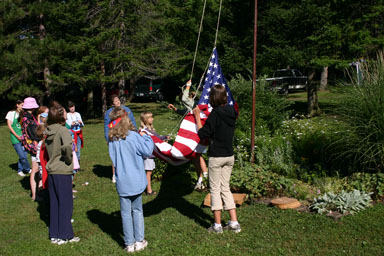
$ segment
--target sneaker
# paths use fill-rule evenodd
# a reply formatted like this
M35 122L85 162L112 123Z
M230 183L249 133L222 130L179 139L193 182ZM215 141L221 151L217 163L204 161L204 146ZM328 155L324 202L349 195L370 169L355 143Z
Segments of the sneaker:
M203 183L196 183L195 187L193 188L196 190L201 190L205 189L205 187Z
M112 183L116 183L116 179L114 174L112 177Z
M58 237L57 242L56 244L59 245L65 244L69 241L66 239L59 239Z
M126 252L131 253L135 252L135 246L133 245L127 245L124 249Z
M58 243L58 239L56 238L51 238L50 240L52 244L57 244Z
M74 237L68 240L70 243L76 243L80 241L80 238L78 237Z
M234 232L237 233L241 232L241 229L240 224L234 224L236 225L229 224L223 227L225 228L222 229L226 230L229 230Z
M148 243L146 240L141 241L143 242L135 242L134 247L135 251L139 251L143 250L147 247Z
M31 168L28 172L28 174L31 174L32 170Z
M207 232L214 233L223 233L223 230L222 226L218 227L215 227L214 223L212 226L207 229L209 231Z
M17 174L22 177L26 176L22 171L18 171Z

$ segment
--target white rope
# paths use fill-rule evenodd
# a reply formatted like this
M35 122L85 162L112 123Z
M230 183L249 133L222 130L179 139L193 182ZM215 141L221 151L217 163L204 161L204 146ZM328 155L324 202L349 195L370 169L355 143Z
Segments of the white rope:
M194 57L192 67L190 76L190 80L192 80L194 69L197 53L200 37L202 29L202 25L203 23L206 6L206 1L208 0L205 0L204 3L202 15L201 19L200 24L198 35L197 41L195 49Z
M206 5L206 0L204 2L204 4L203 11L201 20L200 25L197 42L196 46L195 51L192 68L190 76L190 80L192 80L193 73L195 64L198 46L200 38L205 11ZM219 12L218 17L217 23L216 30L214 45L212 52L216 47L217 40L219 27L221 15L222 4L222 0L220 0ZM197 92L201 86L203 80L209 66L209 61L210 63L211 56L210 56L204 71L201 77L198 85L196 89ZM186 111L186 112L178 122L176 126L172 129L170 136L172 137L174 133L176 128L180 126L181 122L183 121L185 117L190 111ZM196 92L193 99L194 101L197 95L197 93Z

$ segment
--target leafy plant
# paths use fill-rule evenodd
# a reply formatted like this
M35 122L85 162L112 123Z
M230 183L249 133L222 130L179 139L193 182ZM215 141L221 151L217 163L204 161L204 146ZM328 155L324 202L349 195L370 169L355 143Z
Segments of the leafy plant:
M361 68L364 79L361 84L354 78L353 86L345 89L344 97L336 109L339 115L347 122L350 127L350 131L335 142L342 150L338 151L337 155L340 159L345 158L349 159L355 164L356 168L362 169L372 172L379 172L383 170L384 166L384 115L382 114L384 111L384 55L382 51L377 56L376 60L369 60L363 63Z
M316 211L320 214L326 213L332 211L337 211L341 213L349 213L354 214L370 206L372 201L371 197L371 193L360 192L359 190L354 190L350 192L345 192L343 189L340 194L335 194L331 192L327 192L322 196L314 199L314 201L309 208Z

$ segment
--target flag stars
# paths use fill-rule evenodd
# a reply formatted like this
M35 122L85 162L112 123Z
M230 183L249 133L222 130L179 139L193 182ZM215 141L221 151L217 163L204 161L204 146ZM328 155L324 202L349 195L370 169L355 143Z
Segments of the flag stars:
M219 66L215 63L214 66L215 69Z
M209 99L208 95L205 95L204 98L205 100Z
M209 66L212 66L213 64L214 63L210 62ZM216 64L215 63L215 65L216 65Z

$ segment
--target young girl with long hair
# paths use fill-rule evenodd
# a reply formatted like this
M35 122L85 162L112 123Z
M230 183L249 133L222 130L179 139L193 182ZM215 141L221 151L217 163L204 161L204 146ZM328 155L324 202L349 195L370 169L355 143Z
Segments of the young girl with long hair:
M141 113L140 120L141 125L140 129L145 132L148 133L148 132L158 137L163 140L165 140L169 139L169 136L161 136L156 133L153 125L154 117L153 119L153 114L150 112L146 111L146 112ZM148 185L147 184L146 194L149 195L156 195L156 192L152 190L151 183L151 177L152 173L155 168L155 163L154 158L155 158L152 154L149 158L144 158L144 168L145 168Z
M19 158L18 163L18 169L17 171L18 175L24 177L26 173L30 173L31 171L30 165L28 161L27 153L24 148L22 144L22 129L20 123L20 117L22 110L23 105L23 101L17 99L14 109L8 112L6 116L7 125L10 131L10 136L11 142Z
M135 132L135 128L132 123L125 110L120 107L115 107L109 115L111 121L108 126L109 130L108 135L109 154L115 168L116 186L120 199L121 214L122 218L125 246L126 252L131 252L143 250L148 244L144 237L144 218L142 206L142 194L147 185L147 181L144 168L144 163L143 158L150 156L153 152L154 144L151 138L144 133L139 134Z

